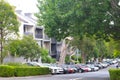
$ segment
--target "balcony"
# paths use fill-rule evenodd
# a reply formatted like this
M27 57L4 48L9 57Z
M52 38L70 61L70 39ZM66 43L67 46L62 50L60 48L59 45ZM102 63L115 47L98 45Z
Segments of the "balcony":
M57 43L57 40L55 38L51 38L51 42L55 44Z
M50 41L50 39L46 34L44 37L44 41Z
M41 38L39 39L43 38L43 35L42 34L35 34L35 38Z
M33 33L31 32L24 32L24 35L28 35L29 37L29 35L33 36Z

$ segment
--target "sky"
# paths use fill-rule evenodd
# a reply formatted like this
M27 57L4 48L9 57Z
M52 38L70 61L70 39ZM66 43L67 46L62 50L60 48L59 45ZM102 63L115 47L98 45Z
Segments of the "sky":
M34 12L32 13L37 12L38 12L38 10L36 6L37 2L37 0L5 0L7 1L12 5L16 6L17 11L19 9L24 11L22 12ZM120 7L120 0L118 4Z
M37 2L37 0L5 0L11 4L11 5L16 6L16 10L22 10L24 12L34 12L32 13L38 12L38 10L36 6Z

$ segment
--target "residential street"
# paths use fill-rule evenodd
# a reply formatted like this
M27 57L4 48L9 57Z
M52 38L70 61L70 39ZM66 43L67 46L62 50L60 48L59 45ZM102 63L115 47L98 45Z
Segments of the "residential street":
M115 65L112 65L107 68L103 69L102 69L98 71L94 72L79 73L69 74L61 74L51 75L37 76L23 77L19 77L5 78L0 78L0 80L111 80L109 78L109 74L108 70L111 68L115 68Z

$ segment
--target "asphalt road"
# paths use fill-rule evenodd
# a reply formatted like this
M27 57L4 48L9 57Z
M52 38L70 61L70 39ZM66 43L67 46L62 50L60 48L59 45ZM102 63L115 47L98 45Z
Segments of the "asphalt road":
M0 80L110 80L109 77L109 71L108 73L109 68L115 68L115 65L111 65L110 67L104 69L98 70L100 71L92 72L80 73L68 74L64 74L50 75L37 76L23 77L17 77L3 78L0 77Z

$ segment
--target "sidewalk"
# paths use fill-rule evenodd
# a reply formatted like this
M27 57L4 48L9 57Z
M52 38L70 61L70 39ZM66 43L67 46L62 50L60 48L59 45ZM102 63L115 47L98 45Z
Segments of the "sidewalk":
M88 79L81 79L84 80L110 80L110 78L88 78L90 79L86 78Z

